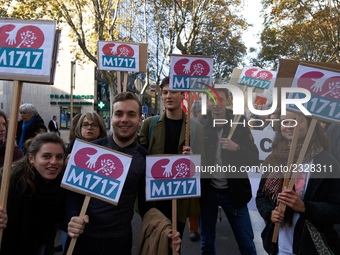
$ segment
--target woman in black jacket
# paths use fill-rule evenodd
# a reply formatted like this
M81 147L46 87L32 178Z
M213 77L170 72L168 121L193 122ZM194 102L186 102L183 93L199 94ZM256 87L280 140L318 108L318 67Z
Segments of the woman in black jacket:
M288 111L286 116L281 116L281 120L288 119L277 133L273 143L273 151L265 160L262 165L262 170L271 169L271 171L264 173L266 178L262 178L257 194L256 203L259 212L267 224L262 234L263 245L268 254L319 254L324 250L330 250L333 252L321 254L340 254L339 238L334 229L334 224L340 223L340 181L339 177L340 167L335 158L328 152L329 142L319 122L316 126L304 159L302 166L291 167L299 172L293 189L282 190L284 173L272 169L282 169L287 165L288 156L297 118L297 114ZM294 164L299 155L311 121L303 116L298 133L298 140L294 160ZM281 224L277 243L272 243L273 231L276 222ZM285 213L278 206L279 201L287 206Z
M11 177L8 198L7 211L0 207L0 227L4 228L2 244L0 254L29 254L50 255L54 254L54 241L57 229L57 224L62 220L65 213L65 191L60 186L61 181L65 165L65 146L63 141L56 133L46 133L37 136L28 147L26 155L14 165Z

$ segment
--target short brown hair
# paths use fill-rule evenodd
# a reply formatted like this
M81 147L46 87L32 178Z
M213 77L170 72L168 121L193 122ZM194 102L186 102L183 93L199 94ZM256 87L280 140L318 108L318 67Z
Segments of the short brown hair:
M139 107L139 116L142 116L142 105L140 101L136 95L134 93L130 92L123 92L117 95L116 95L112 103L112 106L116 103L121 101L132 100L136 101Z
M160 86L161 90L162 90L164 86L169 84L170 83L169 76L165 77L162 81Z

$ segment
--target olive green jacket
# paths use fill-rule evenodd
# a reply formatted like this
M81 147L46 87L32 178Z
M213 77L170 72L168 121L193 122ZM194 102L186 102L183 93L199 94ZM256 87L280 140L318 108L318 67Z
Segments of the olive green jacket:
M164 154L165 146L165 135L166 131L165 124L165 112L163 112L160 117L157 123L152 126L153 130L152 136L149 144L149 127L151 123L152 117L149 118L144 121L140 130L138 140L139 138L139 143L147 149L151 155L160 154ZM198 214L200 212L199 199L197 198L188 198L184 199L177 199L178 217L178 221L185 223L187 217ZM204 165L205 160L204 151L204 130L202 125L196 122L196 132L194 146L191 148L194 154L201 154L201 165ZM182 154L185 143L186 121L183 121L182 126L178 148L178 154ZM186 120L186 115L184 111L182 111L182 115L184 120ZM190 130L190 134L193 132Z

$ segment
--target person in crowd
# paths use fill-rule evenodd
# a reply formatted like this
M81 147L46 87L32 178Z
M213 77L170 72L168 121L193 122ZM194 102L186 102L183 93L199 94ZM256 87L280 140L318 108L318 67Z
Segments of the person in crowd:
M57 116L53 116L48 125L48 129L49 127L50 132L54 132L58 134L60 137L60 134L57 121Z
M340 124L336 123L331 123L328 127L326 131L327 134L331 143L331 152L332 154L338 161L340 164Z
M8 122L6 114L2 111L0 111L0 168L3 167L5 155L6 145L6 137ZM25 155L23 153L19 146L15 145L14 148L13 158L13 162L19 159Z
M216 236L216 225L219 205L223 209L231 226L241 254L256 254L256 248L253 240L254 236L247 204L250 200L252 196L252 192L250 182L247 173L240 172L241 166L254 166L259 165L259 153L248 126L238 125L230 140L228 137L231 128L230 124L234 118L233 112L226 108L230 100L228 89L216 89L221 101L214 94L216 105L211 97L208 102L210 111L206 115L202 117L201 122L203 124L205 133L205 155L207 166L215 166L226 167L230 166L236 169L235 172L229 172L217 171L214 173L201 173L201 250L202 254L216 254L215 242ZM213 124L214 119L223 119L228 121L228 124ZM242 116L239 122L243 122L246 117Z
M280 115L280 109L278 109L268 116L270 117L266 118L268 119L270 123L262 130L269 131L278 131L280 128L280 118L279 113Z
M70 237L77 237L77 241L73 253L74 255L79 254L83 255L90 254L109 254L113 253L122 255L131 254L132 242L132 230L131 223L134 212L134 204L137 197L140 215L144 218L153 207L153 203L145 201L145 178L146 156L149 153L140 145L135 140L136 133L142 119L142 106L136 95L130 92L125 92L117 95L112 102L112 124L114 131L113 135L94 141L93 143L133 156L126 180L121 194L119 202L116 206L95 198L91 198L85 217L78 217L81 207L84 200L84 196L74 193L67 195L67 213L70 220L68 227L68 233ZM174 234L170 233L168 237L171 245L175 245L178 251L180 241L178 232Z
M38 111L34 105L27 103L25 103L20 106L19 110L21 118L21 119L18 123L16 135L16 140L17 144L22 150L25 154L25 142L29 139L35 137L38 133L43 132L47 132L47 129L45 125L43 120L38 113Z
M340 223L340 181L339 177L340 167L336 159L327 151L330 145L324 130L318 122L313 133L302 164L298 168L298 173L293 190L288 188L282 191L284 173L277 171L266 172L260 182L256 198L256 203L258 210L267 225L261 234L264 248L269 254L340 254L339 238L334 229L334 224ZM287 166L287 162L293 137L297 117L296 113L287 111L286 115L280 115L280 120L287 119L276 133L271 154L263 162L262 168L270 166ZM297 160L306 136L311 119L303 116L299 127L296 149L293 162ZM279 231L277 243L271 243L275 224L281 224ZM285 212L278 206L279 202L287 206ZM318 166L323 168L323 172L315 171Z
M193 127L192 123L196 125L196 134L192 135L190 139L195 144L190 144L191 147L185 145L186 120L187 118L185 112L182 110L181 105L184 98L184 92L169 90L169 77L165 77L162 81L160 86L161 88L162 99L166 109L161 115L155 116L148 118L144 121L139 134L139 143L147 149L151 155L154 154L179 154L188 155L192 153L192 151L196 154L201 154L204 158L203 141L203 128L199 123L191 122L191 130ZM177 229L183 237L184 227L185 229L186 218L191 216L196 215L200 212L199 204L199 200L195 198L191 198L187 199L181 199L177 200ZM165 200L161 201L157 201L156 206L162 213L170 219L172 218L172 202L169 200ZM150 126L153 131L150 135ZM157 122L153 120L157 117Z
M76 114L73 118L71 127L69 133L69 142L72 142L75 136L75 129L80 118L82 114L81 113L77 113L79 114Z
M188 217L189 237L191 241L198 241L200 238L200 236L198 232L199 230L199 215L198 214ZM200 122L201 118L202 118L201 109L201 101L197 100L199 101L195 101L192 105L191 111L194 119L196 122Z
M75 128L75 136L71 142L69 144L66 150L67 154L71 153L74 143L75 139L77 138L90 142L96 140L100 138L107 137L107 133L106 128L104 121L100 115L99 115L95 112L86 112L88 113L83 113L79 119Z
M65 146L63 141L59 136L53 133L40 134L33 138L28 148L25 156L14 164L10 181L7 206L8 209L0 208L0 227L4 229L0 254L33 254L50 255L54 254L54 242L56 234L58 221L59 223L65 214L65 190L60 187L61 180L65 166Z
M68 145L66 149L66 153L68 156L71 152L76 138L84 140L88 142L91 142L100 138L107 137L107 133L104 121L96 112L88 112L82 114L76 115L73 120L73 128L75 125L74 132L74 137ZM67 235L67 222L63 222L60 226L61 232L62 242L62 246L64 249L66 245Z

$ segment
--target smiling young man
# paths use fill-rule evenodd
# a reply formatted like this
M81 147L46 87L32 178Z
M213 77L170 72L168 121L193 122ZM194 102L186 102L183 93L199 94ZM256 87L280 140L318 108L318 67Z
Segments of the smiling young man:
M187 118L185 113L182 109L181 105L184 98L184 92L178 91L173 91L169 90L169 77L167 77L162 80L161 86L162 100L166 109L158 118L157 123L151 124L156 116L148 118L144 121L139 134L139 142L148 150L150 154L183 154L188 155L193 153L202 155L204 161L203 136L203 127L198 123L196 123L196 133L192 140L194 141L191 147L185 145L186 120ZM198 214L200 209L198 199L191 199L181 199L177 200L177 217L178 221L177 228L183 237L183 231L185 226L186 218ZM170 200L156 201L156 207L171 220L172 217L172 204ZM150 124L152 130L152 134L150 134Z
M68 196L67 203L68 218L71 219L68 228L68 232L69 236L78 238L73 254L110 254L114 251L115 254L131 254L132 242L132 230L131 223L134 212L134 203L138 194L138 201L139 211L142 217L154 205L145 201L145 169L146 163L145 159L148 152L140 145L135 141L137 130L141 123L142 119L142 107L137 97L132 92L125 92L116 96L112 103L112 118L111 123L113 127L114 131L113 135L94 141L94 143L132 156L132 159L127 177L117 206L108 203L95 198L91 198L87 211L87 215L83 218L78 217L84 197L74 193ZM168 238L173 238L178 245L178 235L171 235Z

